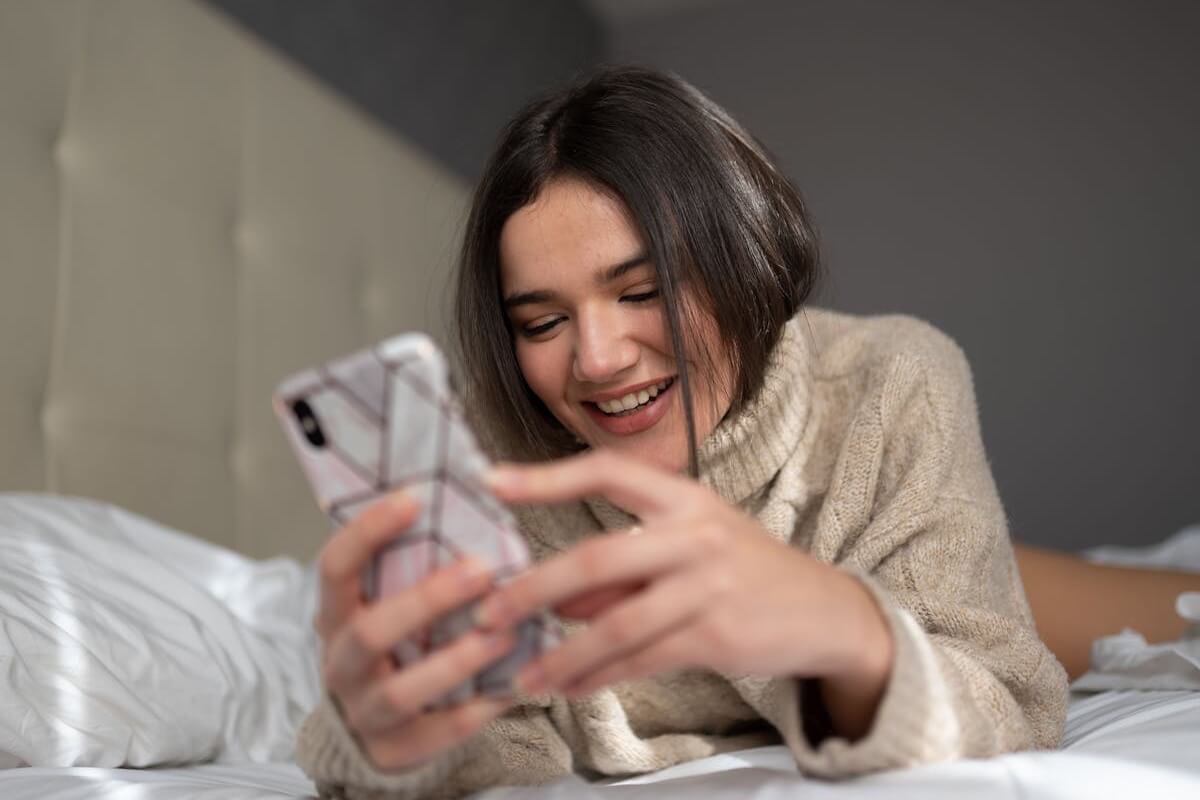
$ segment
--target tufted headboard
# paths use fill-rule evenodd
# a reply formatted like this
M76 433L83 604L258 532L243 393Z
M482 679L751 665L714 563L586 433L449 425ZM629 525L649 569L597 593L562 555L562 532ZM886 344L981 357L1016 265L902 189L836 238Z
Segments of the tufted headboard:
M419 152L390 135L214 11L190 0L8 0L0 3L0 444L0 491L42 491L102 498L246 554L311 556L327 531L270 412L270 391L284 374L407 328L441 332L448 280L466 199L466 187Z

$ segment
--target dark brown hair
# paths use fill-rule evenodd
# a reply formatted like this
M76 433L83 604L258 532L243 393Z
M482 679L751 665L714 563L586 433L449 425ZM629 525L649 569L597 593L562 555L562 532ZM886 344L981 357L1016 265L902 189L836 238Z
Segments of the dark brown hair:
M556 177L578 178L622 201L638 228L656 272L684 400L691 474L697 475L696 441L690 377L685 358L694 322L684 311L679 288L684 285L715 323L735 377L730 412L735 413L756 397L785 323L798 312L815 285L819 267L816 238L801 197L758 142L713 101L678 77L642 68L609 67L530 103L508 124L476 190L465 233L456 289L457 345L468 401L508 457L534 459L560 456L579 449L578 442L545 407L524 381L513 347L513 333L502 303L499 246L502 227L513 213L534 200L545 185Z

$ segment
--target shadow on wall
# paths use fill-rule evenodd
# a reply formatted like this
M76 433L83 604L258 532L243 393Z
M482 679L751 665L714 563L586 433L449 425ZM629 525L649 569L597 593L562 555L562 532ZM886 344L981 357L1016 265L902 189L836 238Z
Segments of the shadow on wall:
M479 174L496 135L513 111L533 94L599 61L603 51L602 29L578 1L519 0L502 3L473 0L429 3L376 0L331 3L326 0L203 0L229 15L412 141L426 149L470 182Z

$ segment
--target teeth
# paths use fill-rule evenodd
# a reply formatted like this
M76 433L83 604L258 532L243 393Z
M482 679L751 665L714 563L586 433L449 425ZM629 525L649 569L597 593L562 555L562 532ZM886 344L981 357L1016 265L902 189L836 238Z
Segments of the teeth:
M630 393L618 399L597 402L597 406L607 414L616 414L634 409L648 402L655 397L669 385L670 379L662 381L656 385L641 390L635 393Z

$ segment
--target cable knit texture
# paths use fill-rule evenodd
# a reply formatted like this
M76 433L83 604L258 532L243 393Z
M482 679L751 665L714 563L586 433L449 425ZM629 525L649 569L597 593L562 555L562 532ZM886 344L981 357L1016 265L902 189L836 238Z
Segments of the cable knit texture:
M841 778L897 767L1058 745L1064 723L1067 693L1065 671L1036 636L1014 560L1002 507L984 454L969 367L954 342L924 322L901 316L863 318L810 309L789 323L773 357L763 390L750 406L723 421L700 449L703 483L756 517L767 534L855 574L869 588L884 613L896 645L893 670L869 734L856 741L813 734L810 722L818 716L801 681L689 670L622 684L572 702L549 696L526 699L463 746L413 771L391 774L379 773L360 752L328 701L311 714L299 735L298 760L327 798L460 797L490 786L541 784L573 772L592 777L646 772L721 752L783 739L804 774ZM600 530L630 526L634 519L605 501L521 510L518 515L537 559L563 550Z

